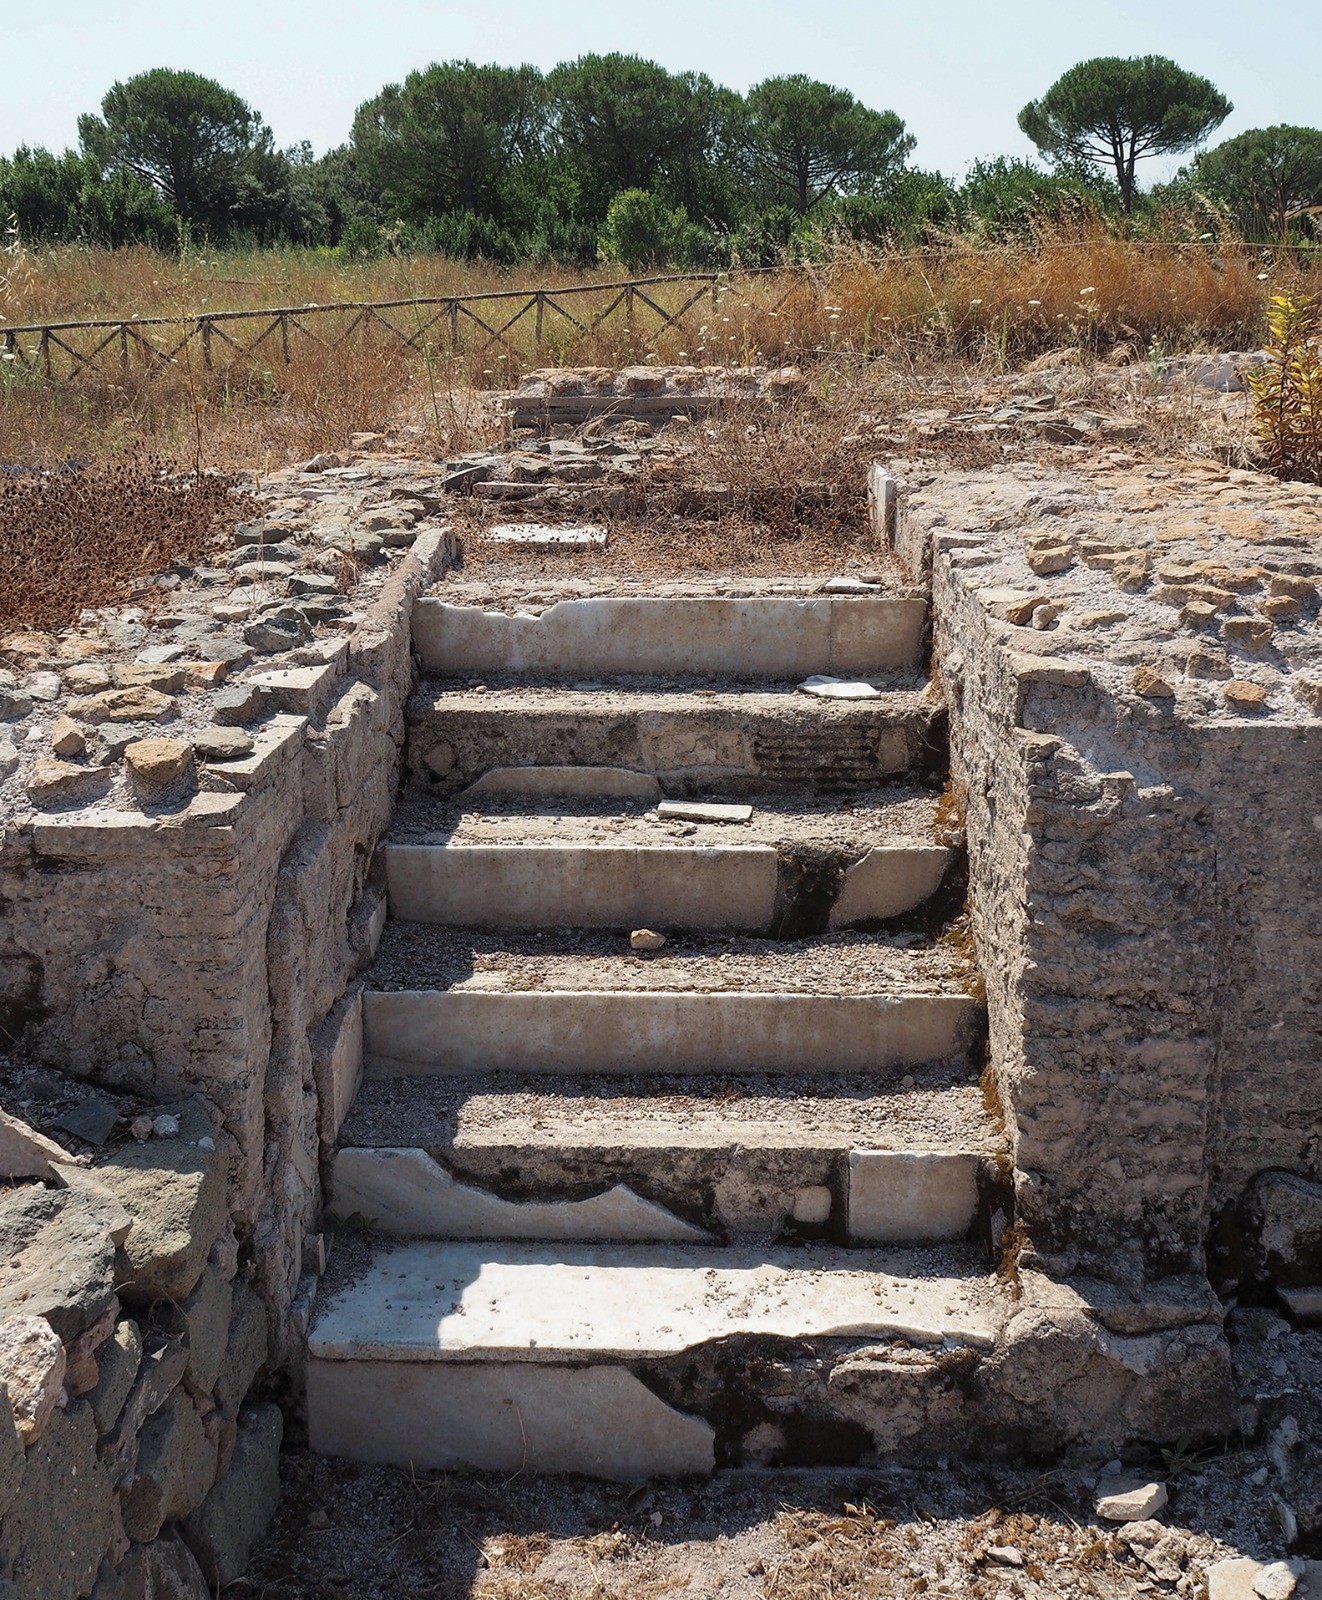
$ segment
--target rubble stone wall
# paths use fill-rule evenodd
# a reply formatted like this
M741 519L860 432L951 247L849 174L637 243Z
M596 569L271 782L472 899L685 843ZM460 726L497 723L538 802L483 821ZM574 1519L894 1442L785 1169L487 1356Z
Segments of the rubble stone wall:
M41 1066L149 1104L147 1122L80 1157L0 1113L2 1171L37 1180L0 1191L0 1396L0 1595L30 1600L136 1600L156 1594L200 1600L239 1576L276 1503L282 1412L263 1395L297 1350L321 1267L319 1167L353 1096L362 1057L356 975L370 960L385 912L370 866L398 786L405 702L412 686L411 604L453 554L444 534L422 534L352 635L307 646L267 692L268 709L247 760L226 762L224 783L143 810L38 810L0 829L0 1018Z
M949 699L953 773L967 811L973 925L988 989L990 1066L1012 1129L1019 1224L1054 1274L1087 1273L1136 1290L1167 1275L1204 1271L1205 1250L1266 1170L1297 1174L1307 1195L1321 1175L1322 928L1316 910L1322 879L1322 722L1309 706L1314 647L1307 614L1266 649L1211 644L1183 616L1146 620L1142 582L1097 588L1082 513L1103 499L1090 484L1037 472L1031 480L926 485L916 505L901 495L894 545L913 575L931 574L935 664ZM1287 533L1276 550L1203 542L1203 559L1258 573L1264 591L1278 567L1305 594L1310 581ZM1267 691L1258 706L1238 712L1223 687L1234 675ZM1055 584L1033 565L1044 547L1059 552L1044 566L1074 577ZM882 526L885 494L873 490ZM1221 648L1226 662L1203 676Z

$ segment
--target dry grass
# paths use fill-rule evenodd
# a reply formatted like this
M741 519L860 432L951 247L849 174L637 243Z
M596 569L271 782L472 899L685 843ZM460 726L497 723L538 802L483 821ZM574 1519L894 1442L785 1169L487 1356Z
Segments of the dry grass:
M51 629L74 622L81 608L122 603L131 579L165 570L175 561L198 561L220 521L231 522L245 510L245 497L234 494L224 479L211 475L172 478L154 460L129 460L94 465L82 471L0 478L0 633L18 626Z
M217 371L205 372L195 343L165 368L140 351L60 383L14 360L0 367L0 460L40 463L137 447L190 457L200 425L205 459L215 465L274 463L342 445L349 431L377 429L403 417L423 417L444 445L461 431L462 395L506 386L531 365L669 361L713 364L828 363L853 354L894 383L940 364L970 363L981 373L1007 369L1052 349L1100 353L1125 344L1137 358L1152 350L1254 347L1264 335L1267 291L1292 287L1295 268L1265 268L1259 255L1200 244L1171 247L1120 238L1099 223L1043 235L1034 246L960 247L900 257L849 249L820 269L736 278L694 306L679 326L661 330L656 315L637 302L631 320L621 305L598 329L585 333L548 311L540 347L529 315L494 343L478 325L461 318L461 347L451 352L446 321L426 330L416 310L391 313L416 349L379 329L361 329L340 345L324 344L348 326L348 317L307 318L308 335L294 330L288 366L275 336L249 357L216 342ZM586 275L560 270L512 271L421 256L346 265L317 252L266 252L247 256L167 258L140 248L109 253L64 247L40 252L11 249L0 263L0 326L54 319L159 315L182 319L210 310L483 292L528 285L560 290ZM665 310L676 311L691 288L671 285L654 291ZM604 309L605 294L574 306ZM497 328L504 318L489 306L481 310ZM162 329L157 342L167 348L177 341Z

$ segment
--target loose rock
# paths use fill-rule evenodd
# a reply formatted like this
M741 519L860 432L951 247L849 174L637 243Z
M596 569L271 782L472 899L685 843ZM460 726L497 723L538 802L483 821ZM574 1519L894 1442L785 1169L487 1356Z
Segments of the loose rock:
M25 1446L30 1446L40 1437L57 1405L62 1390L66 1367L66 1357L62 1341L43 1316L12 1315L0 1318L0 1383L7 1389L9 1402L20 1438Z
M167 738L152 737L130 742L124 753L125 760L135 775L151 785L163 786L182 776L192 762L193 746L189 741Z

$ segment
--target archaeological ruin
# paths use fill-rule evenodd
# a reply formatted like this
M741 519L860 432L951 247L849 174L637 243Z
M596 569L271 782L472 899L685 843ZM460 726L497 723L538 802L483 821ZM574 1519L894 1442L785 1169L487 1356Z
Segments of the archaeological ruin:
M715 404L763 402L794 375L750 376L734 399L692 372L541 375L521 391L509 440L441 462L384 436L249 484L262 510L226 530L206 562L146 579L129 605L86 612L76 628L0 637L0 1440L0 1595L20 1600L201 1600L240 1580L277 1507L283 1448L425 1472L572 1474L619 1483L942 1460L1123 1462L1112 1488L1157 1515L1135 1464L1252 1436L1268 1423L1237 1385L1230 1317L1257 1306L1296 1329L1322 1321L1322 556L1322 490L1201 461L1154 463L1035 392L1001 408L1006 427L1054 418L1056 455L961 468L859 443L868 514L838 571L655 568L612 557L619 487L675 468L671 447ZM1322 1555L1322 1488L1296 1431L1267 1485L1294 1519L1293 1549Z

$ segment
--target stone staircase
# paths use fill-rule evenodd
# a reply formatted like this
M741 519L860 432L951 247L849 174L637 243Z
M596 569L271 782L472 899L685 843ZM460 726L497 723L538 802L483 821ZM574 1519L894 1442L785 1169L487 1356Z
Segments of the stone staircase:
M962 851L941 833L942 706L922 676L923 600L907 593L814 593L809 583L553 600L539 613L425 598L414 609L414 636L426 677L409 710L408 789L382 853L390 914L363 998L364 1078L327 1176L338 1247L309 1336L308 1403L312 1446L325 1453L426 1467L578 1472L618 1478L711 1471L715 1466L845 1463L948 1447L964 1424L959 1406L932 1404L989 1357L1012 1305L992 1266L1007 1203L1005 1140L978 1083L984 1016L964 949L939 935L960 906ZM852 699L799 692L810 675L867 680L878 692ZM663 948L631 949L630 931L663 933Z

